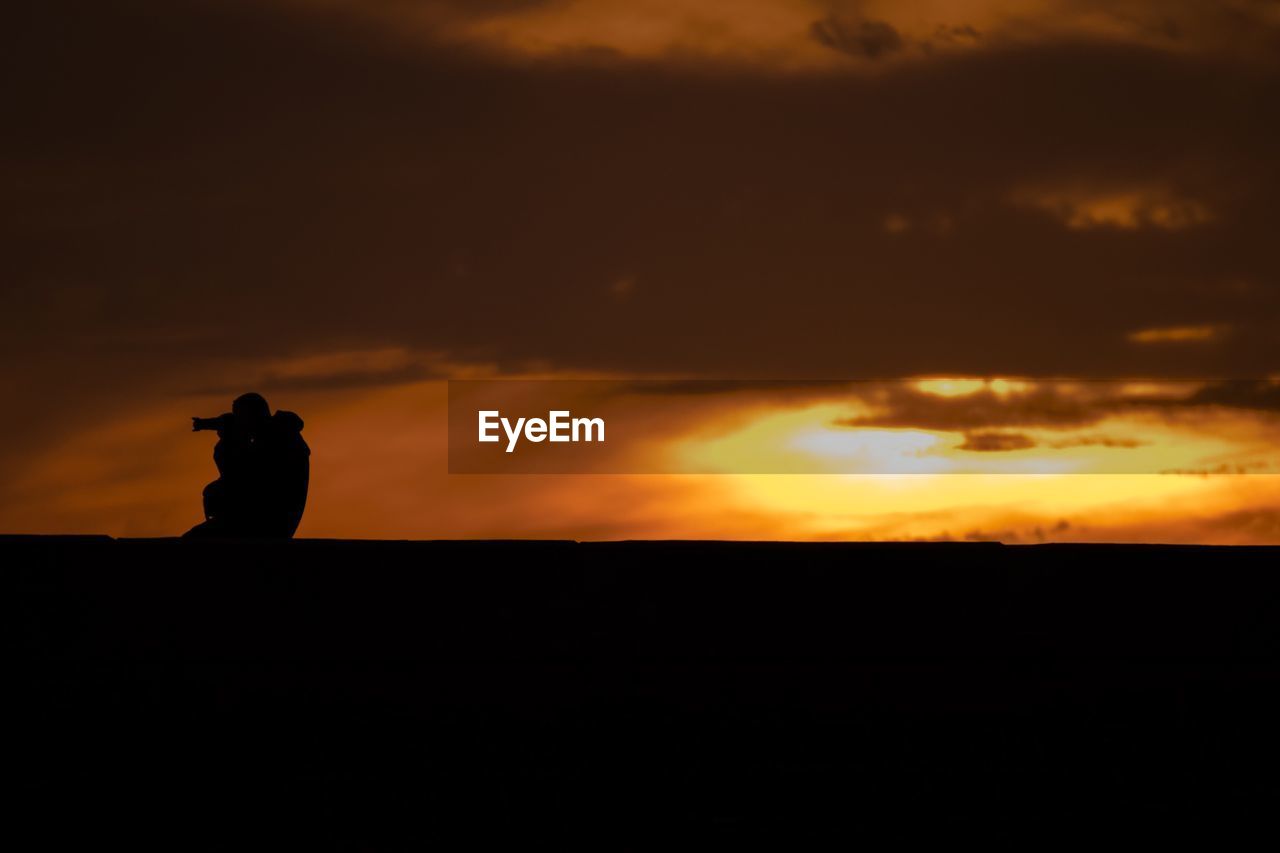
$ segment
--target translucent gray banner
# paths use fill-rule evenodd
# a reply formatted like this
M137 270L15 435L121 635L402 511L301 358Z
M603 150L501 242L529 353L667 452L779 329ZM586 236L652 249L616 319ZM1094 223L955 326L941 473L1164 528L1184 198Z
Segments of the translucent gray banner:
M1280 473L1280 380L1220 380L939 378L894 380L458 380L449 381L449 471L456 474L822 474L845 475L1022 474L1031 475L1144 473L1199 475Z

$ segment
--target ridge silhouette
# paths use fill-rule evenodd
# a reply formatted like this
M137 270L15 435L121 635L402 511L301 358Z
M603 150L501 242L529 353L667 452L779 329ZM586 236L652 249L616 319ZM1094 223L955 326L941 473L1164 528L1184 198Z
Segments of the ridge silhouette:
M213 418L192 417L192 431L216 431L218 438L212 454L220 476L203 489L204 521L187 532L183 538L291 538L296 531L304 512L308 488L310 449L301 435L303 420L293 412L278 410L273 414L266 400L260 394L249 392L233 401L232 411Z

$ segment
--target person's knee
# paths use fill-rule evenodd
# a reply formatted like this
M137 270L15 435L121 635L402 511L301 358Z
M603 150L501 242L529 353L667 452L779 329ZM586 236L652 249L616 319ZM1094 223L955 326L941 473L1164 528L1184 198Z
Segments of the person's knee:
M225 485L220 479L207 484L202 493L202 503L206 519L211 519L224 513L226 509L226 496Z

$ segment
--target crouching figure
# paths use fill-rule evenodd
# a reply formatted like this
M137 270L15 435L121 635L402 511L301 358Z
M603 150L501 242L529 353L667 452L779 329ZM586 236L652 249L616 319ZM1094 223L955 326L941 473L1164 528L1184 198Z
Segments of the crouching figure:
M205 521L188 531L185 538L291 538L302 519L308 490L310 449L301 435L303 421L297 414L281 410L272 413L267 402L260 394L248 393L235 399L231 412L212 418L192 418L193 431L216 431L218 438L213 454L219 477L204 488L203 497Z

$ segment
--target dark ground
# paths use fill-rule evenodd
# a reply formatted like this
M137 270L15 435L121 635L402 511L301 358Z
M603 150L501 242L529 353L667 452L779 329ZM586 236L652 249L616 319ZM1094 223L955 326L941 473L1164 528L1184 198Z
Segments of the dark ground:
M1280 549L1082 546L657 543L299 541L271 544L0 536L9 708L3 766L16 812L43 823L50 847L66 832L171 842L173 846L377 847L465 832L471 847L514 834L524 847L661 848L739 846L846 847L886 835L958 845L1218 841L1259 831L1274 844L1280 812Z

